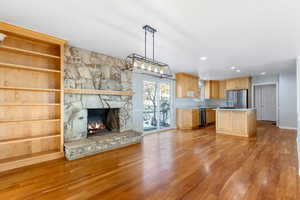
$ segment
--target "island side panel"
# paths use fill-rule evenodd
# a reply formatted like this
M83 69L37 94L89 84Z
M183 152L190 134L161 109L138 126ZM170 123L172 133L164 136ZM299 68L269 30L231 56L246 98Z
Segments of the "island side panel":
M244 137L255 137L256 135L256 111L254 110L216 110L217 119L216 126L216 133L221 134Z
M256 125L257 118L256 117L256 110L250 110L252 111L248 111L248 124L247 122L248 128L248 133L249 137L256 137L257 130Z

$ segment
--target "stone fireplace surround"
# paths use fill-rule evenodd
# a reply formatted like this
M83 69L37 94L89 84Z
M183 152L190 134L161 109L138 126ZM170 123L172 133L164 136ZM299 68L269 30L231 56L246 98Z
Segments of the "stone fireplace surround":
M73 104L71 103L70 109L75 109L75 111L71 111L71 113L78 111L75 119L71 120L72 114L66 114L69 111L68 106L65 110L65 118L66 120L65 124L66 140L64 145L65 147L65 155L68 160L72 160L90 155L126 146L133 144L140 143L142 139L142 133L136 132L132 130L127 128L128 124L126 122L128 116L124 112L124 107L113 107L119 109L119 117L120 131L110 132L99 135L87 137L87 107L88 109L92 108L86 104L82 108L82 105L75 105L79 103L75 103ZM75 99L80 97L83 102L88 103L87 99L98 99L94 97L98 95L77 95L71 94ZM117 96L109 96L109 99L117 99L120 101L117 103L122 103L121 100L125 97ZM103 108L103 106L98 105L95 101L93 104L94 105L93 109L98 108ZM67 99L71 98L69 94L66 94L68 97L64 99ZM115 102L110 102L111 106L113 106ZM128 97L124 99L131 98L132 97Z
M141 142L142 138L142 133L136 132L132 130L132 96L113 95L93 94L71 94L65 93L64 98L64 117L65 155L68 160L71 160L109 150L114 149ZM132 91L132 72L122 70L125 64L124 60L70 46L65 47L65 71L64 87L76 89L122 91ZM118 108L120 132L111 132L103 135L87 137L87 109L101 109L104 108Z

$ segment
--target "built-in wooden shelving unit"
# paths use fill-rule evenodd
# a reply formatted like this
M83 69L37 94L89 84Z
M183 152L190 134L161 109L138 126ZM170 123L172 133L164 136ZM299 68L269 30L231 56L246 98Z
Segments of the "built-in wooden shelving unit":
M66 41L61 39L5 23L0 21L0 33L6 36L3 41L0 41L0 152L0 171L11 169L61 157L63 156L63 69L64 45Z

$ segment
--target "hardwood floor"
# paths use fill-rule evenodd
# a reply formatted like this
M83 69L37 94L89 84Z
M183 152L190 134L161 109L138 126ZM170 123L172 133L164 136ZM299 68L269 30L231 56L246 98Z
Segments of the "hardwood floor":
M143 144L120 149L73 161L57 160L47 162L6 172L0 174L0 199L71 199L107 199L111 200L120 199L155 199L159 200L166 199L184 199L188 200L197 199L213 200L218 199L238 200L245 199L260 199L264 200L273 199L297 199L298 185L298 172L296 142L296 131L281 130L271 125L258 125L258 139L250 141L243 139L216 136L213 127L209 128L190 131L172 131L145 136Z

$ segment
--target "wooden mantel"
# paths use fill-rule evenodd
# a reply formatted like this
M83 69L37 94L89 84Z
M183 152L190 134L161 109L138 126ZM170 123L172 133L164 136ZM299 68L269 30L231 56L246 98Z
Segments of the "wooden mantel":
M129 96L133 96L134 94L134 92L130 91L120 91L104 90L100 90L84 89L79 89L65 88L64 91L64 93L75 94L90 94L90 95L94 94L111 95Z

